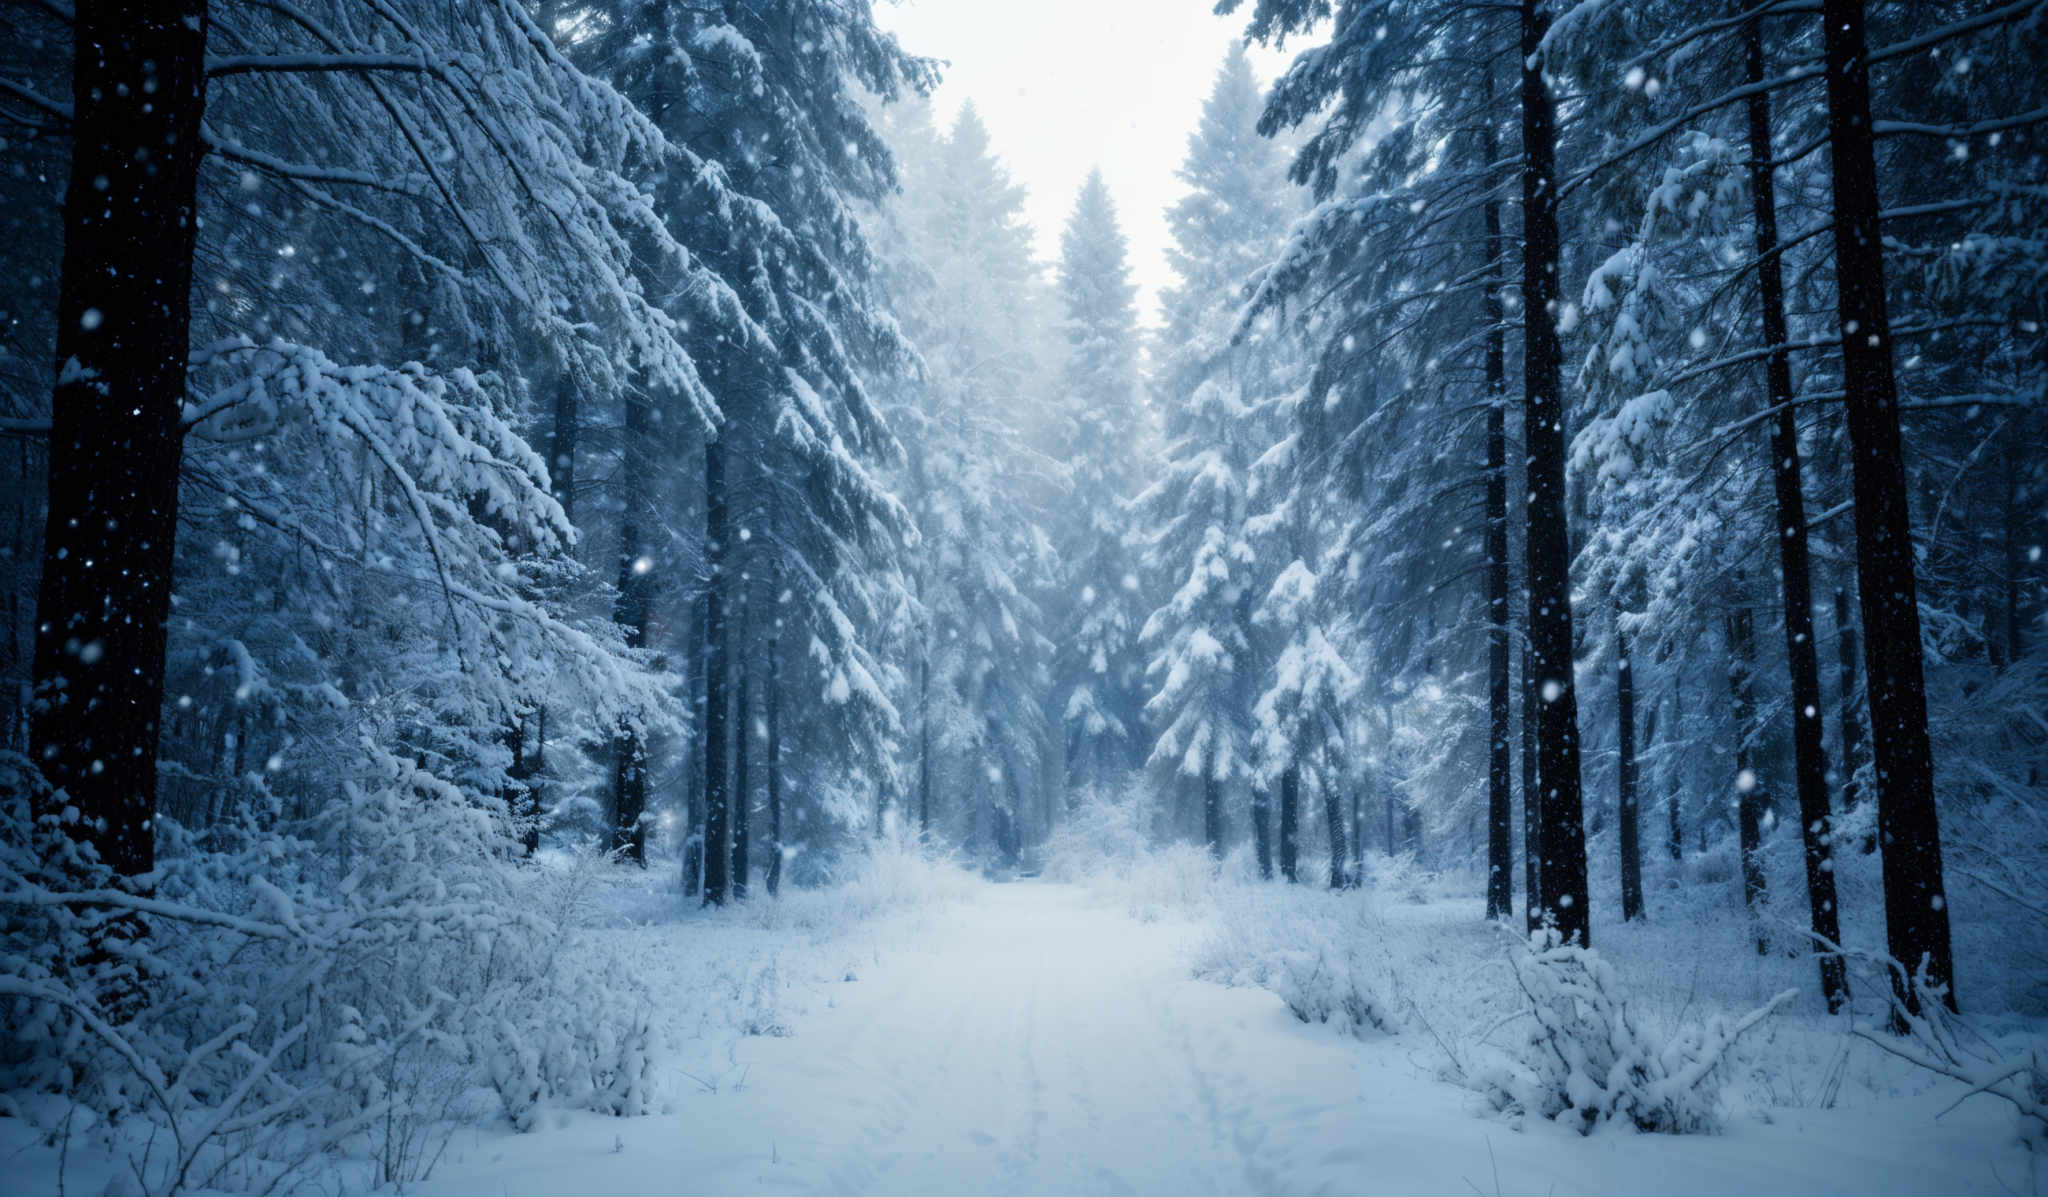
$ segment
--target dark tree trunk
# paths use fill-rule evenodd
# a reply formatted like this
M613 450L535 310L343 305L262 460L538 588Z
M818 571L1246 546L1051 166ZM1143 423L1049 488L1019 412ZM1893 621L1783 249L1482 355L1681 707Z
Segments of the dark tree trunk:
M1953 1009L1953 965L1928 730L1916 581L1887 304L1862 0L1825 0L1823 10L1839 314L1842 335L1845 408L1852 453L1856 550L1875 768L1888 944L1891 956L1945 992ZM1902 1001L1917 1011L1917 991L1902 985Z
M1488 412L1486 438L1486 550L1488 574L1489 762L1487 919L1499 919L1512 915L1513 895L1512 844L1513 833L1511 736L1510 585L1506 419L1505 326L1500 271L1503 242L1500 203L1490 201L1484 208L1486 278L1483 305L1487 326L1485 360ZM1499 155L1492 119L1492 68L1486 68L1481 158L1489 166Z
M549 467L551 492L563 510L565 522L575 525L575 462L580 416L580 393L566 369L557 380L553 403ZM540 817L546 801L543 791L546 765L547 708L534 709L535 737L532 756L524 762L523 774L517 778L525 790L527 811L523 828L522 844L527 857L537 852L540 835ZM525 733L523 725L514 727L513 734L523 740Z
M1324 814L1328 832L1330 855L1330 889L1341 889L1347 887L1347 853L1345 841L1344 816L1341 793L1325 780L1321 785L1324 801Z
M1523 801L1523 843L1525 886L1525 915L1527 930L1534 932L1542 926L1541 859L1541 826L1542 812L1541 789L1538 777L1539 761L1536 746L1536 684L1529 650L1525 641L1521 653L1521 777Z
M1274 872L1270 822L1271 817L1269 792L1264 785L1255 783L1252 793L1251 814L1254 845L1261 880L1271 880Z
M1857 704L1859 647L1857 634L1846 589L1837 588L1834 599L1840 663L1838 721L1844 759L1842 765L1843 771L1842 804L1844 811L1854 808L1861 798L1856 777L1864 761L1864 723ZM1867 855L1876 851L1876 839L1873 833L1865 837L1860 849Z
M1214 775L1214 760L1205 771L1203 812L1205 844L1211 857L1220 860L1222 856L1224 834L1221 783Z
M1539 678L1538 737L1542 799L1541 843L1544 904L1564 941L1590 945L1570 591L1570 546L1561 357L1557 328L1560 245L1555 164L1555 112L1544 74L1543 42L1551 24L1548 0L1521 0L1524 379L1528 470L1527 568L1530 594L1530 640Z
M1350 830L1351 865L1348 877L1349 885L1355 889L1364 885L1364 845L1365 827L1363 811L1363 799L1360 786L1351 789Z
M538 762L538 753L531 755L526 752L527 717L515 717L507 721L503 731L503 738L511 757L502 794L508 816L518 836L525 855L532 856L538 847L538 813L537 790L532 781ZM536 712L535 718L541 720L544 734L544 712Z
M700 733L692 739L685 757L685 782L687 797L687 831L683 865L686 896L697 896L702 892L705 858L704 848L705 804L703 748L704 738L701 733L708 708L705 692L706 683L705 652L708 642L705 596L700 595L692 602L688 658L688 684L693 719Z
M1643 894L1638 826L1638 771L1636 744L1634 678L1628 637L1617 620L1616 635L1618 662L1617 687L1618 743L1618 793L1617 812L1622 911L1625 923L1643 916Z
M725 600L728 517L723 440L711 439L705 443L705 550L708 580L705 596L705 703L701 742L705 773L704 872L704 903L721 906L727 898L730 859L728 748L730 740L728 679L729 673Z
M79 0L74 19L72 167L66 193L47 483L48 498L36 621L30 739L32 757L80 817L69 825L117 874L133 878L153 870L158 750L177 514L189 332L208 10L205 0Z
M774 619L767 652L766 747L767 792L770 854L766 878L767 891L771 896L778 895L783 865L782 761L779 712L781 695L780 654L782 620L779 615Z
M1754 685L1755 659L1753 619L1744 575L1737 571L1735 603L1727 618L1728 676L1734 724L1734 768L1742 893L1746 909L1755 923L1766 896L1766 879L1761 860L1762 817L1768 790L1753 768L1750 740L1755 717ZM1759 955L1765 954L1768 946L1760 922L1756 923L1756 946Z
M743 591L740 601L739 651L732 665L736 676L733 723L733 777L731 803L731 822L732 860L730 882L732 897L744 900L749 890L751 867L751 788L749 772L751 738L750 668L748 658L749 606Z
M576 459L580 429L580 390L566 370L557 381L554 395L549 466L552 493L562 508L566 519L573 524L575 519Z
M1298 766L1291 764L1283 771L1280 782L1279 839L1279 864L1282 877L1290 883L1298 881L1298 848L1300 819L1299 795L1300 789L1300 772Z
M1840 943L1835 879L1831 857L1832 827L1823 734L1822 703L1813 621L1810 559L1801 462L1789 359L1775 203L1770 95L1763 87L1766 68L1760 18L1745 28L1746 82L1757 89L1747 102L1750 165L1763 337L1769 353L1766 363L1768 402L1776 411L1770 448L1775 495L1785 636L1790 678L1796 780L1812 931L1826 943ZM1845 963L1839 955L1823 950L1819 958L1822 993L1831 1012L1839 1012L1846 996Z
M2004 470L2001 521L2003 567L2003 608L2005 630L2004 661L2007 666L2019 662L2023 651L2023 639L2021 609L2021 578L2024 567L2020 540L2024 515L2020 501L2019 465L2024 452L2019 421L2009 427L2003 454Z
M535 711L535 727L534 748L529 764L529 777L527 795L527 818L522 844L525 856L532 857L538 850L543 812L543 796L540 780L546 774L547 708L541 707Z
M920 836L928 838L931 830L933 786L932 749L930 731L929 697L930 677L929 649L927 645L924 658L920 663L919 707L918 788L918 815Z
M1668 840L1667 847L1669 858L1675 864L1683 861L1682 793L1683 788L1681 775L1672 780L1667 789ZM1673 714L1672 721L1678 743L1685 743L1686 729L1683 711L1683 685L1674 685L1672 693Z
M649 405L643 396L629 396L625 402L623 438L622 511L614 620L622 627L628 647L640 648L646 645L651 602L651 567L642 553L640 530L646 515L645 481L650 463ZM614 768L612 848L645 867L645 832L643 824L647 793L646 745L637 729L623 726L614 738Z

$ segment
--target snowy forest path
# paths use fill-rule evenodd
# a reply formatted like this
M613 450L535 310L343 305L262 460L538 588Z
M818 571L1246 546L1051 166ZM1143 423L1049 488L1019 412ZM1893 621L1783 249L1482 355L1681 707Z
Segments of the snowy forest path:
M1022 883L987 887L975 901L939 914L924 941L834 994L834 1004L786 1040L749 1040L738 1055L753 1066L744 1092L721 1101L704 1094L685 1102L686 1132L719 1182L702 1177L706 1193L763 1187L832 1194L971 1193L1219 1194L1267 1191L1244 1151L1247 1128L1198 1053L1181 999L1190 988L1185 950L1197 929L1187 924L1142 924L1087 903L1084 893L1064 886ZM1213 995L1272 1014L1270 996L1213 989ZM1323 1053L1320 1063L1336 1075L1350 1072L1346 1052ZM717 1159L751 1146L726 1169Z
M1175 1197L1456 1193L1609 1197L1640 1193L1651 1176L1663 1197L1764 1193L1833 1194L1983 1192L1938 1164L1957 1148L1923 1110L1889 1119L1875 1135L1867 1111L1788 1111L1772 1126L1749 1124L1726 1136L1577 1135L1547 1122L1516 1131L1476 1108L1477 1098L1432 1076L1441 1057L1415 1035L1359 1042L1296 1021L1272 993L1193 981L1190 964L1206 925L1176 918L1144 923L1072 886L1024 882L981 887L970 900L922 911L906 942L870 950L858 930L825 948L859 962L789 1027L791 1034L738 1037L720 1073L684 1083L672 1114L623 1120L578 1115L538 1134L458 1141L433 1181L413 1191L437 1197L567 1194L746 1194Z

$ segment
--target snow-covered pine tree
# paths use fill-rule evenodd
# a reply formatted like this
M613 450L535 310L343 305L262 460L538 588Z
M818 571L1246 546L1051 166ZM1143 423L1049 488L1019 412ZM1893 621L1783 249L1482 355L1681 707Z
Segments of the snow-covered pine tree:
M867 3L719 4L682 8L626 1L609 7L594 52L669 133L713 165L709 173L742 196L724 209L705 206L701 179L662 191L661 209L676 238L736 282L742 305L764 334L752 342L730 339L708 326L695 346L717 381L727 420L702 443L703 752L705 899L721 903L732 880L744 884L751 860L733 854L752 811L748 797L730 795L735 735L749 735L749 716L732 712L733 676L759 646L738 640L740 610L775 606L786 628L777 645L801 645L818 697L798 724L812 735L791 745L817 780L809 794L845 793L853 779L886 763L898 722L869 641L882 600L875 590L897 578L876 557L908 529L907 514L869 470L895 447L868 393L867 374L885 378L907 367L910 357L873 284L874 263L859 213L895 185L894 162L871 124L864 95L889 99L927 85L931 71L876 28ZM792 687L803 672L783 668L777 686ZM764 634L775 622L764 618L746 626Z
M1139 741L1143 663L1136 639L1145 614L1138 565L1134 558L1129 502L1137 492L1137 464L1147 458L1154 436L1137 373L1140 344L1126 244L1107 185L1099 168L1083 181L1062 238L1056 290L1063 310L1066 357L1046 439L1049 457L1065 466L1064 493L1050 531L1061 566L1057 582L1046 603L1052 626L1062 629L1056 668L1056 700L1061 703L1070 784L1099 787L1127 772Z
M526 395L516 343L574 368L602 393L615 394L636 371L714 411L673 320L648 300L643 264L672 250L625 179L629 170L670 150L618 95L562 61L519 4L483 4L457 21L437 5L386 4L371 32L326 7L215 4L204 34L208 74L193 253L211 271L179 390L178 523L197 532L159 541L176 555L181 605L170 625L163 751L200 782L173 796L178 816L202 823L234 812L241 797L293 815L319 810L353 767L380 768L362 754L366 731L479 794L507 794L516 761L499 733L546 694L571 692L609 719L671 724L676 716L635 656L585 615L537 599L531 583L559 567L570 534L546 491L546 468L516 433ZM698 296L690 314L718 324L723 283L683 261ZM16 96L59 126L76 118L71 107L32 92ZM158 243L152 275L185 269L176 241ZM169 557L135 573L139 583L167 594Z
M914 596L901 621L909 817L927 834L944 835L979 852L993 850L1005 826L1047 824L1059 729L1049 720L1052 647L1037 598L1053 582L1055 562L1038 503L1056 472L1025 440L1024 431L1051 402L1050 347L1033 341L1032 330L1054 328L1048 292L1032 254L1021 189L1012 183L971 103L963 106L947 134L934 131L927 109L909 102L895 116L891 137L905 168L902 194L888 209L883 252L891 301L924 362L921 378L898 386L887 414L906 451L895 486L915 516L918 545L905 567Z
M1555 455L1510 452L1504 399L1513 369L1502 332L1510 319L1532 328L1507 284L1505 251L1534 240L1540 258L1554 240L1541 219L1509 238L1510 175L1497 161L1522 110L1512 97L1520 29L1508 11L1364 2L1329 5L1265 0L1253 6L1250 34L1271 41L1303 33L1331 17L1328 43L1302 53L1274 89L1261 127L1270 133L1321 117L1293 166L1317 199L1261 288L1254 312L1300 304L1324 315L1315 374L1299 412L1299 490L1309 502L1346 504L1351 513L1337 522L1350 560L1318 577L1353 589L1342 602L1366 637L1387 712L1437 721L1417 733L1437 746L1429 752L1396 753L1415 736L1393 721L1378 755L1413 759L1405 799L1438 830L1462 838L1483 826L1490 853L1489 895L1497 911L1505 905L1509 812L1507 642L1506 493L1532 494L1522 539L1545 568L1522 573L1548 598L1526 604L1525 633L1549 647L1537 654L1538 670L1557 685L1538 688L1539 749L1551 763L1540 820L1558 860L1559 898L1582 908L1583 834L1577 800L1576 744L1569 670L1569 609L1558 596L1566 573L1562 460L1554 480L1535 486L1510 457L1542 465ZM1485 726L1441 722L1468 684L1464 661L1484 660ZM1524 369L1522 430L1542 432L1558 389ZM1521 357L1541 364L1551 352L1539 326L1538 351ZM1579 931L1584 910L1564 919Z
M1256 132L1262 97L1243 47L1233 47L1216 78L1178 174L1190 191L1168 212L1174 282L1161 296L1162 327L1155 346L1153 392L1165 435L1156 480L1136 499L1145 576L1156 579L1167 597L1146 619L1141 631L1153 688L1146 711L1155 729L1151 762L1173 788L1193 783L1235 789L1252 776L1256 758L1250 717L1266 667L1255 651L1250 616L1270 580L1246 540L1245 521L1252 515L1253 466L1284 431L1279 402L1299 383L1288 376L1299 354L1271 319L1242 341L1232 339L1245 290L1271 259L1299 205L1285 186L1285 162L1279 147ZM1271 875L1271 811L1259 786L1247 812L1263 875Z

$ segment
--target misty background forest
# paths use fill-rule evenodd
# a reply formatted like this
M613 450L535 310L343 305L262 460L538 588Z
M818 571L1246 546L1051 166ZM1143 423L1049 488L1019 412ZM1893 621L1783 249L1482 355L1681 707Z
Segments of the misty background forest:
M27 1193L976 1193L1988 1194L2048 1191L2048 58L2045 0L1161 0L1032 6L857 0L7 0L0 29L0 1175Z

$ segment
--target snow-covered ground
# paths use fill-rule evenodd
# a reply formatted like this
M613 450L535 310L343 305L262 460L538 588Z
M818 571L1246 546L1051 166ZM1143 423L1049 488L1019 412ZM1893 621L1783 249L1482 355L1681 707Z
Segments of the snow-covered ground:
M806 934L726 917L715 925L716 953L750 976L783 953L785 978L726 990L775 1009L762 1034L746 1034L745 1019L701 1023L683 1045L672 1110L639 1120L561 1114L540 1132L460 1131L422 1193L438 1197L518 1197L533 1194L734 1194L761 1191L893 1194L1450 1194L1514 1195L1999 1194L2036 1190L2006 1110L1983 1098L1936 1118L1957 1093L1921 1081L1894 1095L1737 1112L1724 1135L1667 1137L1603 1128L1587 1138L1534 1118L1514 1127L1472 1093L1438 1079L1444 1056L1425 1033L1359 1039L1296 1020L1273 993L1194 980L1195 962L1210 948L1216 904L1202 903L1140 921L1126 904L1076 886L1023 882L972 887L928 908ZM664 936L662 946L700 954L712 945L693 933L690 946ZM677 1008L702 1008L706 994L684 993ZM1439 907L1409 913L1436 923Z

